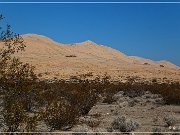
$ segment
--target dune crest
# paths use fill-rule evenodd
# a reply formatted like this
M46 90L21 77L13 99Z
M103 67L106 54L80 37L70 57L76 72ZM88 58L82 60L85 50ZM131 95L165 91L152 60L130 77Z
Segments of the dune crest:
M68 44L58 43L47 37L35 34L26 34L22 35L25 41L27 46L25 50L22 54L17 54L22 60L30 63L36 67L36 72L46 78L60 77L67 78L73 75L77 75L86 74L90 72L95 76L99 75L103 75L106 73L114 78L118 79L122 79L123 77L132 76L137 76L143 78L149 79L156 78L166 78L180 81L180 72L179 67L169 62L165 61L155 61L134 56L128 56L119 51L104 45L99 45L92 41L88 40L80 43Z

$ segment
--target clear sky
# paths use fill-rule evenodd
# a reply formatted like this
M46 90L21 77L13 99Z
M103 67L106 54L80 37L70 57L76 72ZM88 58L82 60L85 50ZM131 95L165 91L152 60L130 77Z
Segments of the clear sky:
M6 17L5 22L10 23L14 32L22 34L31 33L44 35L56 41L63 43L75 43L87 40L91 40L99 44L106 45L119 50L128 55L133 55L156 60L168 60L175 64L180 66L180 4L4 4L0 3L0 12Z

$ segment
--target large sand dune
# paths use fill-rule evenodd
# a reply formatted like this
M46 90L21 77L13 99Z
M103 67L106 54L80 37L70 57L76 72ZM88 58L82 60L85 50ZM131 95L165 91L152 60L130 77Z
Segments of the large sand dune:
M66 44L58 43L44 36L33 34L22 35L26 43L26 47L25 52L19 55L23 61L28 62L35 66L36 66L36 72L41 73L43 78L52 78L54 77L61 78L59 77L68 78L69 76L85 74L91 72L94 76L98 75L102 75L106 73L116 79L122 79L127 76L138 76L142 78L150 79L155 78L165 78L175 80L180 80L180 68L172 63L165 61L154 61L134 56L128 56L124 54L119 51L106 46L100 45L95 43L91 41L87 41L80 43L70 44Z

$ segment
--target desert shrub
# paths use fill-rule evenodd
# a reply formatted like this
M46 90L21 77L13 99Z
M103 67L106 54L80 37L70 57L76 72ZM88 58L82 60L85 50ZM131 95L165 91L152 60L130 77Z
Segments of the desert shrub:
M160 65L160 67L166 67L164 65Z
M94 83L90 83L90 81L86 80L79 80L78 82L80 83L68 84L66 88L70 90L71 92L68 94L71 95L68 99L75 108L77 108L79 113L83 115L88 113L92 107L96 104L99 98L99 94L98 89L93 86Z
M105 132L105 130L100 128L96 128L93 132L95 132L91 134L93 135L106 135L102 132Z
M103 103L111 104L117 100L114 100L113 98L113 94L106 94L106 96L104 100L103 99Z
M140 96L144 95L145 91L149 91L153 94L160 94L162 96L163 100L162 102L164 102L166 104L180 104L180 84L179 82L163 83L156 83L158 82L152 83L141 83L139 82L133 83L133 84L129 82L122 84L118 84L119 89L123 90L127 96L131 97L131 98Z
M101 113L97 113L96 111L96 113L89 115L94 118L98 118L102 116L102 114Z
M50 72L46 72L43 74L48 75L50 74Z
M85 124L92 128L94 128L98 127L101 121L99 119L91 118L86 118L84 121Z
M150 132L152 132L151 135L163 135L163 133L161 132L163 132L161 128L158 128L156 127L151 129L153 130Z
M129 119L125 119L127 118L123 116L121 117L119 117L115 119L112 123L112 128L115 129L116 129L122 132L129 132L133 131L139 127L139 124L138 123L133 121Z
M55 101L46 107L42 115L42 117L46 124L50 127L51 127L51 130L56 130L61 129L66 126L71 126L76 123L76 119L78 115L77 114L76 109L75 111L73 106L72 106L63 99L60 101Z
M3 109L4 122L8 128L7 131L9 132L13 132L17 131L19 126L20 126L20 124L25 122L27 116L26 116L24 111L23 108L22 104L17 101L18 102L13 103L10 107Z
M93 73L91 72L89 72L85 74L81 74L80 77L82 79L86 79L88 77L93 77Z
M165 123L169 126L173 126L177 123L177 119L173 116L172 115L170 116L165 116L164 119Z
M148 63L144 63L144 65L151 65Z
M37 89L40 91L39 98L40 101L42 106L45 106L52 103L52 102L61 100L62 96L67 102L68 100L69 104L73 106L79 113L81 115L87 114L94 105L95 105L99 98L99 93L97 89L96 89L94 85L95 83L86 80L82 80L75 78L74 79L72 82L70 81L67 82L63 80L55 80L51 82L42 82L44 81L39 82L38 87Z
M152 93L157 94L161 94L166 102L167 103L173 103L177 104L179 100L179 95L177 94L179 91L179 84L171 83L173 84L167 84L149 83L151 84L139 83L137 82L132 84L132 83L111 82L107 79L101 80L103 79L98 78L94 80L82 80L76 77L74 77L72 81L72 79L68 81L63 80L39 81L37 85L38 85L36 89L38 89L39 93L38 95L39 101L40 106L46 106L50 105L55 101L60 101L62 97L67 101L70 106L74 106L72 107L78 112L77 117L79 116L86 115L97 102L99 99L99 95L101 95L105 98L107 103L111 103L114 102L115 98L113 96L119 91L124 91L123 97L124 96L128 96L132 97L130 99L134 97L138 97L148 93L145 91L149 91ZM128 103L133 106L134 105L134 101Z
M122 90L121 87L121 83L113 84L115 83L110 82L110 77L105 77L103 78L103 82L102 86L103 84L102 88L103 90L101 91L104 91L104 95L105 97L103 103L107 103L110 104L116 101L114 97L114 95L118 92Z
M26 118L26 127L25 128L27 132L35 132L36 130L36 128L38 124L39 118L40 120L39 115L33 115L35 116L30 116Z
M113 128L112 127L108 127L106 128L107 132L113 132Z
M41 73L40 73L36 76L41 77L44 75Z
M6 29L4 31L1 27L0 30L0 34L1 32L0 38L1 44L2 46L0 50L0 86L3 99L3 116L5 125L8 127L8 131L14 131L18 130L19 125L25 122L28 116L26 112L31 110L32 109L35 98L36 93L32 90L34 90L34 85L33 85L36 79L36 76L34 72L34 67L27 63L23 63L14 55L18 53L19 52L24 51L25 45L23 38L19 35L15 34L11 31L11 29L10 25L7 25ZM2 20L2 15L0 18L0 23Z
M119 92L113 95L113 99L116 101L117 101L124 96L124 92L123 91L119 91Z
M129 106L132 107L136 105L136 102L134 100L130 100L128 103Z
M91 130L86 127L78 127L76 128L75 128L71 131L73 132L72 135L89 135L88 132L92 132L92 130Z
M124 93L125 95L131 98L138 97L142 96L144 94L145 90L143 83L133 83L133 84L129 82L128 82L124 84L124 89L123 87Z
M156 77L155 79L154 77L152 80L152 83L156 83L157 81Z
M180 104L180 83L178 82L173 82L171 83L160 83L162 84L158 83L146 84L145 87L146 90L148 90L154 94L160 94L163 98L166 104Z
M75 55L66 55L66 57L78 57Z

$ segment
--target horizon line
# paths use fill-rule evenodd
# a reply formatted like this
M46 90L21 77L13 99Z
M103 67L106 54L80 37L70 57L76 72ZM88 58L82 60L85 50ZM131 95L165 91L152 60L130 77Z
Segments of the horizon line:
M75 2L70 2L72 1L67 2L63 1L64 2L54 2L56 1L48 2L43 1L45 2L38 1L40 2L36 1L38 2L33 1L35 2L27 1L26 3L25 1L23 2L17 1L19 2L14 2L10 1L12 2L0 2L2 4L180 4L180 2L174 2L176 1L172 2L159 2L161 1L157 2L156 1L154 2L149 2L151 1L147 2L139 2L141 1L133 2L103 2L99 1L95 2L95 1L90 2L92 1L84 2L77 1Z

